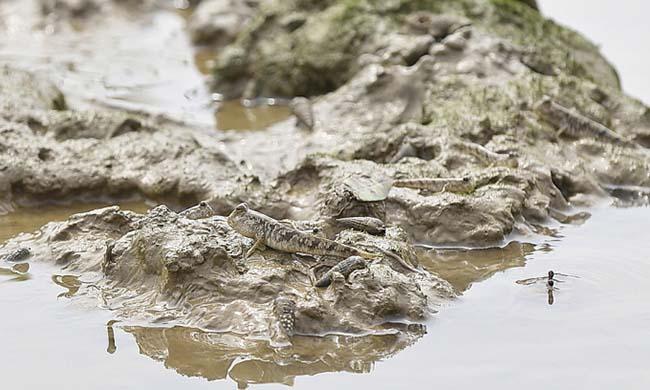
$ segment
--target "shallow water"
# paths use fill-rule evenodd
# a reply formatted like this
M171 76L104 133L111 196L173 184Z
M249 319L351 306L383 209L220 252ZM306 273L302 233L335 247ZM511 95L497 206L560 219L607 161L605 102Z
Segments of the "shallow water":
M93 203L86 203L67 205L45 205L33 208L21 208L8 214L0 215L0 244L4 242L18 233L34 231L49 222L58 221L63 221L73 214L87 211L112 205L112 203L91 202ZM152 205L142 201L132 201L116 203L123 209L141 213L147 211Z
M360 388L437 387L446 389L475 387L498 388L647 388L650 383L650 307L646 302L650 292L650 243L646 240L650 221L650 209L600 209L582 227L564 226L561 240L550 238L538 245L514 242L502 248L468 251L458 249L431 252L423 257L424 265L450 281L463 296L446 307L427 324L428 333L422 337L417 327L408 330L409 339L393 335L366 337L333 336L325 339L298 337L292 351L273 351L263 342L241 340L242 349L225 348L219 340L236 337L187 328L153 328L135 324L114 323L110 312L96 308L96 302L71 299L80 280L43 263L31 263L28 271L0 263L0 347L0 383L12 388L129 389L133 388L182 389L254 387L282 388L286 385L309 389ZM171 9L158 11L146 19L113 19L89 35L50 38L47 33L33 33L27 19L12 19L10 39L0 42L0 61L52 73L75 106L103 105L163 113L173 118L223 129L260 128L289 115L285 107L245 109L232 103L224 103L221 110L204 86L208 58L205 51L192 49L183 29L184 16ZM32 231L46 223L67 218L70 214L105 206L101 203L24 209L0 217L0 243L17 233ZM553 293L553 306L544 283L522 286L515 280L544 275L550 269L580 277L564 279ZM88 48L101 46L118 48L129 55L117 57L109 50L99 53ZM121 205L136 212L148 209L147 204L136 202ZM0 10L11 13L11 6L27 2L3 1ZM149 59L163 47L168 50L153 65ZM127 40L137 34L142 40Z
M23 389L52 388L150 388L165 389L232 388L270 382L310 389L349 388L397 388L407 382L421 389L433 384L441 388L468 388L480 383L487 388L608 388L643 389L650 381L647 363L650 356L650 307L646 302L650 292L650 243L646 238L650 225L650 208L598 210L582 227L563 226L564 240L550 238L533 252L530 245L513 243L504 248L431 256L448 265L446 272L460 291L474 282L474 286L429 321L426 336L405 343L395 336L360 337L298 338L292 351L274 352L264 342L242 341L242 350L223 347L222 339L233 335L209 333L187 328L154 328L113 323L114 342L110 343L107 325L112 313L95 308L94 302L68 299L74 292L74 282L56 284L51 275L62 272L43 263L32 263L26 279L0 272L0 305L4 314L0 335L2 375L0 381ZM579 277L558 277L553 304L549 305L546 284L519 285L515 280L544 275L550 269ZM255 343L254 355L243 344ZM270 383L259 388L275 388ZM489 280L475 283L493 274Z
M154 10L129 6L114 6L110 14L92 17L86 21L77 21L72 27L52 19L39 16L36 0L2 0L0 6L0 64L6 64L32 71L47 73L65 94L67 102L72 108L100 107L121 109L158 116L190 125L216 129L260 129L288 117L289 111L286 105L265 105L252 108L243 107L236 102L222 102L220 94L212 94L208 89L210 70L216 52L209 48L194 48L186 32L187 10L178 10L173 7L178 2L160 0Z

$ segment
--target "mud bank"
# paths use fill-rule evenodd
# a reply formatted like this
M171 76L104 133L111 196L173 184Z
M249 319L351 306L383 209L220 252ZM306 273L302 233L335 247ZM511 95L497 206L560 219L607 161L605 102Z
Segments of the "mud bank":
M584 218L571 207L604 202L646 200L650 183L650 110L620 91L616 73L590 42L538 14L532 1L430 1L247 2L245 29L228 31L234 38L216 58L214 87L224 95L249 97L306 95L311 99L292 100L295 116L261 131L213 133L139 114L111 110L70 108L59 88L40 74L5 66L0 73L0 213L19 206L74 199L141 197L156 199L180 209L207 200L208 214L177 213L163 205L143 215L108 208L74 216L65 222L49 224L33 235L23 235L0 246L3 261L46 260L77 274L96 276L78 294L95 300L122 318L167 326L182 325L269 341L276 346L289 344L294 334L314 336L333 333L382 334L393 330L385 324L394 321L421 321L454 292L449 283L437 276L435 265L420 271L414 244L485 246L503 243L512 234L545 234L551 220L567 223ZM256 243L235 231L224 217L240 202L298 229L348 246L391 250L414 269L405 268L383 252L364 269L345 275L334 273L330 287L317 289L314 282L341 259L310 257L268 249L245 256ZM372 217L384 226L377 235L336 224L339 218ZM108 11L105 5L90 13L47 11L65 20Z

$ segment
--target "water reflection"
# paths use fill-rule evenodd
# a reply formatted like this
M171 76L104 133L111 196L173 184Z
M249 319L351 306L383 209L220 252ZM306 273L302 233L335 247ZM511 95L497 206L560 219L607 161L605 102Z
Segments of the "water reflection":
M222 103L216 113L217 128L223 130L261 130L275 123L288 118L291 114L290 110L286 104L271 105L267 104L256 105L249 107L244 106L238 101L227 101Z
M554 301L554 297L553 293L554 289L553 284L549 284L551 285L547 285L548 305L553 305Z
M444 249L422 250L419 254L419 259L422 265L429 271L437 274L451 283L458 292L463 292L470 288L472 284L486 279L498 272L511 268L524 266L527 257L532 254L535 249L534 244L516 242L512 242L501 248L473 249Z
M44 205L31 209L18 209L8 214L0 215L0 244L20 233L33 232L49 222L66 220L70 215L108 206L114 203L108 202L102 203L96 202L94 203L82 203L67 205ZM136 212L143 213L147 211L150 207L147 203L140 201L134 201L130 202L122 202L116 203L120 208Z
M292 386L297 376L312 375L329 372L369 373L373 368L375 362L392 356L420 339L427 331L420 325L390 324L395 331L389 334L358 337L338 335L332 335L324 337L294 336L292 340L292 346L278 349L270 347L266 341L250 339L230 333L214 333L186 327L160 328L152 328L133 326L126 326L122 329L132 335L139 347L140 353L155 360L163 362L166 367L186 376L201 377L210 380L230 379L237 383L239 388L246 388L249 384L279 383ZM114 336L109 330L109 349L111 341Z
M62 293L58 295L58 298L64 297L69 298L73 297L79 290L82 284L78 277L73 275L52 275L52 281L56 284L62 287L68 291Z
M531 285L544 283L547 290L548 302L549 305L553 305L554 301L554 291L559 290L556 286L557 283L563 283L566 281L559 279L557 279L556 276L560 276L572 278L579 278L578 276L561 273L557 273L551 270L545 276L535 277L517 280L515 283L522 285Z
M8 280L13 281L25 281L30 279L29 271L30 267L28 263L20 263L16 264L9 268L7 267L0 267L0 276L7 276L12 277Z

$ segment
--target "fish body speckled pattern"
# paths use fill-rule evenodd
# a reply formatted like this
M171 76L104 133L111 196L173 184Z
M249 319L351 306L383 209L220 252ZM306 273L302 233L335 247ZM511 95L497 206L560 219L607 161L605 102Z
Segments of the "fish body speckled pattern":
M535 109L538 114L544 119L560 131L560 134L567 134L572 137L579 138L590 138L607 142L623 146L637 146L631 141L626 139L605 126L583 115L563 106L547 97L545 97L536 104Z
M371 217L348 217L344 218L337 218L336 221L340 226L354 229L367 232L367 233L375 235L382 235L386 233L386 228L384 222L379 219Z
M398 187L402 187L423 190L434 192L441 192L445 191L452 192L470 192L473 188L473 183L469 177L463 177L459 178L427 178L405 179L395 180L393 186Z
M274 302L274 311L278 321L282 330L286 335L290 337L295 334L295 315L296 305L294 301L287 297L281 296L276 298Z
M352 256L359 256L370 259L379 257L380 255L363 251L353 247L297 230L266 215L249 208L246 204L242 203L236 207L227 219L229 226L242 235L254 239L255 243L249 252L255 249L261 244L283 252L340 257L346 258Z
M364 259L358 256L352 256L340 262L325 273L322 278L317 281L315 285L317 287L326 287L330 285L332 281L332 276L334 272L340 273L347 278L354 270L362 269L366 267L366 263Z
M21 248L19 249L14 251L4 257L3 260L10 262L15 262L22 261L28 258L31 254L31 250L28 248Z

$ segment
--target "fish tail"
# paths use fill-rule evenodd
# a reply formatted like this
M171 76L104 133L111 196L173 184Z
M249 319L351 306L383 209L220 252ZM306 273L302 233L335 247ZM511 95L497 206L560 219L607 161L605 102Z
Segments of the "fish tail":
M379 253L374 253L363 251L359 251L358 257L359 256L367 260L373 260L381 258L383 256Z

